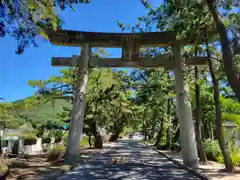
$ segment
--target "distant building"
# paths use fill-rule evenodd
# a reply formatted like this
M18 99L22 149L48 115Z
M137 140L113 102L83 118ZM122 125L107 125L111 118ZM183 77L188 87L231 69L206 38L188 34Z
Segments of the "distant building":
M2 134L1 141L2 152L8 154L8 153L12 153L17 154L17 153L30 154L35 154L41 151L42 151L42 147L41 138L38 138L30 144L25 143L27 142L24 138L24 134L30 133L34 131L34 130L30 124L25 124L16 129L4 129Z

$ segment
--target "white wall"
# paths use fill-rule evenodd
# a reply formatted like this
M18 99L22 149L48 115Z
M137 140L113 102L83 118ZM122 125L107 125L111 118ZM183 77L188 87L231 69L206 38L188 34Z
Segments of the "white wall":
M34 155L35 154L40 154L38 153L42 152L42 140L41 138L37 138L36 144L32 145L26 145L22 148L24 149L24 154Z

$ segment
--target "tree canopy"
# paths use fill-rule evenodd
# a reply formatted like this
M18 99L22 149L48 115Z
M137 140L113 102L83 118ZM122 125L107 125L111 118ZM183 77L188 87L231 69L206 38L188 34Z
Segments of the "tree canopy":
M21 54L28 45L32 45L37 46L37 38L41 36L46 39L48 39L47 33L49 29L56 30L60 28L63 23L62 18L61 20L57 12L57 8L63 10L66 8L73 8L75 4L84 3L90 3L90 0L75 0L77 1L68 0L64 1L60 0L38 0L40 1L32 0L0 0L0 37L3 37L7 35L17 40L17 48L16 53Z

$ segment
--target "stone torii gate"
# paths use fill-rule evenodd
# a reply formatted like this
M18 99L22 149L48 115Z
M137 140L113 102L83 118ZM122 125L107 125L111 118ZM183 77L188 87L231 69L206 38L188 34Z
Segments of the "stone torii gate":
M76 87L74 90L74 101L70 124L70 129L68 139L66 155L73 157L78 155L78 149L80 145L80 140L82 136L85 108L86 95L88 79L88 68L91 67L162 67L170 69L174 69L176 84L176 97L180 131L181 142L183 157L183 161L186 166L198 167L198 157L196 145L195 136L189 92L187 84L184 79L184 69L186 65L197 66L205 65L207 62L207 58L190 58L181 60L181 45L190 44L189 42L185 43L176 40L176 32L161 32L139 33L107 33L87 32L63 30L60 30L56 32L49 33L49 40L53 45L64 46L74 46L81 47L81 52L80 56L66 57L52 57L52 66L77 66L78 68ZM115 47L122 48L122 58L103 58L91 57L91 47ZM173 56L166 55L150 58L142 58L139 54L140 48L145 47L165 47L170 45L173 49Z

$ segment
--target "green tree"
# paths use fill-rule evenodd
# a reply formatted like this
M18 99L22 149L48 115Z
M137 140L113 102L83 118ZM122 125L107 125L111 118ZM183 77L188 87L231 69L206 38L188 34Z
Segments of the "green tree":
M205 2L216 26L216 30L219 36L219 38L222 50L222 57L224 65L224 70L226 74L228 81L234 92L239 101L240 101L240 80L239 76L240 72L240 68L236 65L240 62L235 63L237 58L240 53L239 38L238 40L240 25L240 17L239 13L235 13L231 11L234 7L239 9L239 3L235 3L234 1L229 1L207 0L203 1ZM223 15L227 16L227 21L230 22L226 25L225 26L224 19L221 17L221 13L217 11L220 7L227 11L228 12ZM233 38L232 39L233 46L231 46L231 41L229 37L228 36L228 29L230 29L232 33ZM237 28L232 27L232 25L237 25ZM234 53L233 55L232 50L232 48ZM235 55L238 54L237 56Z
M126 110L125 106L121 102L121 108L115 106L112 101L114 99L120 98L126 89L124 88L123 83L124 73L118 72L114 72L108 69L90 69L89 79L88 90L86 106L85 123L84 124L85 128L83 128L89 132L86 133L94 135L95 139L99 136L101 129L107 129L110 131L114 130L110 127L110 122L114 122L118 123L119 119L112 120L116 115L116 113L120 113L122 119L120 120L127 119ZM70 68L61 70L62 75L56 77L52 77L45 81L30 81L29 84L35 87L38 87L41 95L49 101L53 101L53 102L57 99L61 99L65 100L71 104L73 96L72 83L74 76L74 69ZM65 107L63 114L59 114L59 117L68 119L70 117L71 109L70 111L71 105L69 107ZM123 130L122 128L119 130L114 129L118 133ZM116 102L120 101L120 99ZM124 122L123 128L125 124Z
M57 9L59 8L63 10L68 7L74 8L73 7L74 4L83 3L89 3L91 0L79 0L75 1L69 0L65 1L59 0L38 0L40 1L34 0L1 0L0 3L0 37L7 35L17 40L17 48L16 53L21 54L24 50L30 43L37 47L36 37L40 35L46 39L47 39L48 35L48 29L54 30L60 29L63 22L62 21L57 13Z
M150 10L148 16L139 18L138 26L139 28L142 21L149 27L156 27L159 31L166 30L173 30L178 32L178 39L181 40L190 39L188 40L193 40L193 45L195 46L198 44L203 45L202 40L206 42L205 36L207 33L207 42L211 43L215 48L217 45L217 41L220 40L222 47L222 52L223 58L225 75L226 75L229 83L235 93L237 98L239 90L237 92L238 84L239 84L236 79L238 75L238 69L234 67L233 59L231 59L231 53L228 53L231 49L229 41L230 38L227 37L227 29L224 25L222 20L220 23L222 24L221 30L223 31L220 33L219 31L219 25L216 18L214 17L214 13L211 8L214 8L215 14L219 19L219 12L218 16L216 12L215 6L213 7L212 1L207 1L208 4L190 1L186 1L183 7L181 3L170 1L166 1L155 10L147 3L144 3L144 6ZM212 80L215 82L214 85L215 100L215 105L218 104L216 113L216 122L217 136L220 145L223 153L225 157L225 162L227 169L232 170L230 161L229 154L224 150L228 148L223 144L224 138L218 132L221 132L221 112L219 100L219 94L216 87L219 86L216 81L217 80ZM232 22L235 17L235 25L238 15L230 12L233 6L232 1L222 1L217 5L222 7L228 12L226 16L229 19L227 20ZM234 35L236 37L236 33L237 28L232 28L231 31ZM221 38L219 39L215 32L218 32ZM237 53L236 46L234 46L235 53ZM217 22L217 27L214 26L214 22ZM232 37L236 44L237 39ZM212 59L212 55L209 60L211 63ZM215 56L219 56L218 55L215 50ZM214 77L214 73L210 73ZM223 30L226 30L224 35ZM225 43L223 41L225 37ZM218 62L220 60L217 58ZM228 55L228 58L225 56Z

